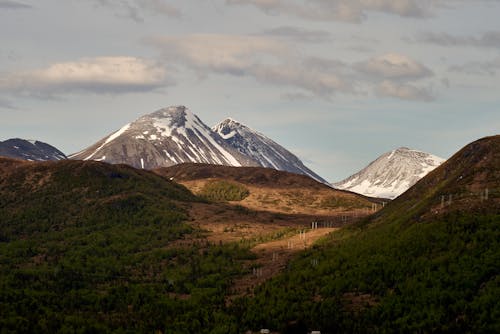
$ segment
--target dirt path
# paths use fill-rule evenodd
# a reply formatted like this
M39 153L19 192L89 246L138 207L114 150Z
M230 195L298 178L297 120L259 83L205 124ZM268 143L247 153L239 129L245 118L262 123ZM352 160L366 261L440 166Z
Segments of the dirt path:
M290 237L258 244L250 250L257 255L258 259L247 262L247 268L251 269L250 273L236 280L233 285L230 300L243 295L252 294L254 288L284 270L294 254L309 247L320 238L339 228L320 228L313 230L309 229L305 230L305 234L297 234Z

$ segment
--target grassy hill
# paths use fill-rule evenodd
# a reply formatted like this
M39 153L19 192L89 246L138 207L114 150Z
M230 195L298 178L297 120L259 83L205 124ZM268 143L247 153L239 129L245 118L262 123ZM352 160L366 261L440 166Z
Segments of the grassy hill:
M500 135L479 140L467 146L404 194L374 216L357 225L332 235L327 241L304 253L289 265L287 272L260 287L254 298L240 300L238 317L242 328L269 328L286 332L303 332L316 329L326 333L345 332L425 332L472 333L500 331L500 207ZM489 189L486 199L485 188Z
M183 206L200 200L183 187L155 174L122 165L110 165L97 162L65 161L54 163L32 163L0 158L0 332L35 333L153 332L157 330L183 333L208 332L220 321L226 318L224 295L229 287L231 279L241 271L239 261L253 257L248 250L235 244L215 245L205 241L189 247L177 247L175 241L196 236L202 232L185 223L187 216Z

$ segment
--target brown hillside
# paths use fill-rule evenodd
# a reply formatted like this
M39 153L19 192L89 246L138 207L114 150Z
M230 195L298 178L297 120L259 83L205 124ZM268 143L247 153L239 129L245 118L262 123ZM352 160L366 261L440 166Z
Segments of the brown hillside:
M336 190L305 176L272 169L256 167L234 167L200 164L182 164L171 167L156 169L155 172L167 178L172 178L185 186L196 194L202 194L207 184L220 180L229 181L242 185L248 189L249 196L236 203L253 210L261 210L279 213L315 215L324 216L346 213L353 214L357 213L365 215L372 210L372 199L349 192Z
M176 181L180 182L212 178L227 179L249 185L256 185L270 187L307 187L313 189L330 188L327 186L318 182L307 176L268 168L256 167L235 167L206 164L184 163L170 167L162 168L155 170L158 174L169 177L173 177Z

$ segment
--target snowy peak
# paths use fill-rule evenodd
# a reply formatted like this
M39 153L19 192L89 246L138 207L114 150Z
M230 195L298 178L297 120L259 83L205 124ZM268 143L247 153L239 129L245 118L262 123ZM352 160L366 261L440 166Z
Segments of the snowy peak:
M171 106L143 116L105 137L91 146L69 157L72 159L104 161L110 163L122 163L131 165L137 168L151 169L161 167L166 167L183 163L201 163L231 166L267 167L307 175L322 182L327 182L303 165L297 157L272 140L239 122L229 118L211 129L197 116L184 106Z
M404 192L418 181L446 160L431 154L405 147L401 147L389 152L385 153L362 170L355 174L340 182L333 184L335 188L356 192L367 196L389 198L395 198Z
M16 138L0 142L0 156L4 156L19 159L31 161L43 161L62 160L67 158L61 151L50 145L40 141L34 140L27 140Z
M229 118L228 118L211 128L213 129L212 130L220 135L223 139L227 140L231 138L237 134L238 130L243 131L249 131L250 129L241 123L233 119Z
M124 126L119 130L108 136L86 149L71 156L72 159L93 160L105 161L111 163L123 163L131 165L137 168L144 168L148 169L173 165L188 162L216 164L234 166L248 165L255 166L256 164L227 145L222 138L215 133L185 106L174 106L162 109L141 117L135 121Z
M305 166L300 159L280 145L262 134L231 118L227 118L212 128L225 142L240 153L249 157L258 163L259 166L287 171L294 173L307 175L320 182L327 183L325 180Z

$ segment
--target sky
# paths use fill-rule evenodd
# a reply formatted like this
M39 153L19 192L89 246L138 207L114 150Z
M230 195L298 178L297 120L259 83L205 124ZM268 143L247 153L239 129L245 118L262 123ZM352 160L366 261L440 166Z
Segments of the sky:
M338 181L356 172L383 153L404 146L447 158L471 141L500 132L500 0L63 0L0 0L0 140L11 138L37 139L55 146L67 154L79 151L141 116L170 105L185 105L209 126L231 117L266 135L294 153L309 167L327 180Z

